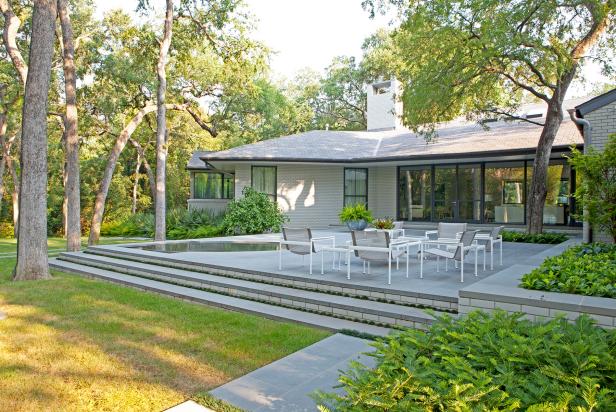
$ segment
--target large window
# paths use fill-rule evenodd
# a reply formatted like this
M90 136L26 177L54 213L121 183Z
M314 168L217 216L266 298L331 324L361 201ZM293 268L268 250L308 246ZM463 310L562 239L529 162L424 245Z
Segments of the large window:
M508 223L523 224L525 210L524 205L525 201L524 190L525 179L523 162L504 162L502 163L490 163L486 164L485 173L485 200L484 219L486 223Z
M400 167L399 184L399 216L401 220L413 221L430 220L431 216L432 182L431 167Z
M509 161L507 162L486 162L470 164L449 164L399 167L398 192L398 218L407 221L421 220L470 222L504 224L525 224L526 205L533 169L531 161ZM563 159L550 160L546 185L547 193L544 211L544 224L565 225L577 223L571 217L575 206L571 194L575 187L576 175Z
M198 172L194 174L194 199L230 199L234 197L234 176L232 175L220 173Z
M368 169L362 168L348 168L344 170L344 206L360 203L367 205L368 201Z
M253 166L251 179L252 183L252 188L259 192L267 194L274 203L276 201L277 169L275 166Z

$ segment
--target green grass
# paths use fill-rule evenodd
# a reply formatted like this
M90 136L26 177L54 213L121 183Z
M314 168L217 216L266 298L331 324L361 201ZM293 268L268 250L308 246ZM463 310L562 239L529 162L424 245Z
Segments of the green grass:
M0 310L8 315L0 324L0 404L4 410L162 410L289 354L328 336L328 332L298 325L273 321L255 316L211 308L103 282L55 272L52 281L11 282L9 276L16 260L11 256L0 259ZM0 240L0 253L15 252L15 240ZM50 248L64 248L62 239L49 239ZM117 243L117 239L105 239L106 243Z

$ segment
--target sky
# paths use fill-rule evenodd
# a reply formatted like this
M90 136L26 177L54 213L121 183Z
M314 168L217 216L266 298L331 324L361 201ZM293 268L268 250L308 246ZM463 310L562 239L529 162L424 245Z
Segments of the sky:
M257 26L253 37L263 42L274 51L270 64L274 77L292 79L298 72L306 67L320 72L329 64L334 57L342 55L361 57L361 46L365 38L372 34L379 28L388 26L392 16L378 16L374 19L370 19L368 13L361 8L361 0L245 0L248 10L257 18ZM592 66L584 69L584 76L591 81L585 85L577 84L572 86L568 97L582 96L588 94L591 82L604 80L596 66ZM136 10L137 0L96 0L99 16L109 10L119 8L131 13ZM154 0L153 3L162 16L163 4L162 0Z

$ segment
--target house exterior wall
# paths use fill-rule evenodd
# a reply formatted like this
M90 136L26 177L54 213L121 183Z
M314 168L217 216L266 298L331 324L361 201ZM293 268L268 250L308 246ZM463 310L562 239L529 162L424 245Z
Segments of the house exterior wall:
M369 169L369 207L373 212L374 218L381 218L388 217L396 220L397 210L397 166L387 166L385 167L374 167Z
M300 165L282 164L277 167L277 201L279 206L288 216L292 225L297 225L315 227L325 227L339 223L338 214L343 204L343 181L344 167L340 166L310 165Z
M598 150L603 150L607 144L608 138L611 134L616 134L616 102L613 102L586 114L584 117L591 125L591 142L590 146ZM607 233L594 230L593 233L593 241L597 241L612 242L613 240Z

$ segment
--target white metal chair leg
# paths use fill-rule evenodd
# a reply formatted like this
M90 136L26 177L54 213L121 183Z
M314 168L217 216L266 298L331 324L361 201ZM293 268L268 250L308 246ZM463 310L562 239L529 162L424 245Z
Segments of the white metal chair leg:
M406 278L410 277L409 276L409 258L410 250L409 246L407 246L406 251Z
M500 259L500 264L502 267L503 263L503 245L502 238L499 243Z
M474 275L477 276L478 276L478 268L477 270L478 262L478 249L479 248L475 247L475 264Z
M350 280L350 268L351 270L350 261L350 253L347 252L346 260L347 266L347 279Z
M282 244L279 244L279 270L282 270Z
M420 279L423 279L423 263L424 259L423 250L423 246L421 245L419 246L420 258Z
M309 274L312 275L313 273L313 265L312 252L312 248L311 246L309 253Z
M388 265L388 285L391 285L391 257L392 259L391 252L391 248L389 252Z
M464 254L462 251L460 264L461 276L461 283L465 282L464 281Z
M493 270L493 264L494 244L492 238L490 241L491 246L490 259L490 269Z

